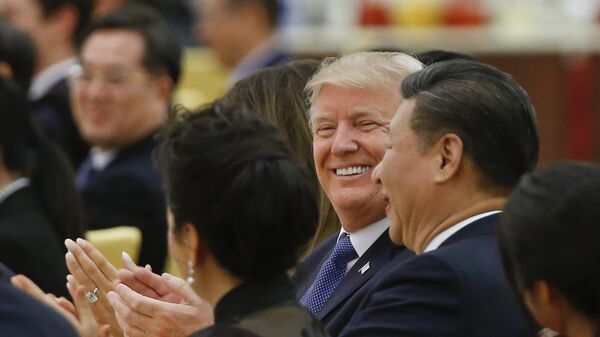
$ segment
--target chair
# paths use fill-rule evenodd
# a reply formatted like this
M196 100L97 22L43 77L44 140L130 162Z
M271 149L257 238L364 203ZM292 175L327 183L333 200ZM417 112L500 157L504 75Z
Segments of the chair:
M121 256L123 251L127 252L135 262L137 261L139 254L141 243L141 233L138 228L130 226L122 226L118 227L114 227L104 229L90 230L86 231L86 239L92 243L116 268L122 267Z

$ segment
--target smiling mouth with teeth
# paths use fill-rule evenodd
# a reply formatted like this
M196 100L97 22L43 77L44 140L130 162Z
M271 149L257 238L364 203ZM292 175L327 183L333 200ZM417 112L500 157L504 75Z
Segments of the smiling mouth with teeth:
M335 174L339 176L348 176L362 174L368 171L371 167L369 166L356 166L352 167L342 168L335 169Z

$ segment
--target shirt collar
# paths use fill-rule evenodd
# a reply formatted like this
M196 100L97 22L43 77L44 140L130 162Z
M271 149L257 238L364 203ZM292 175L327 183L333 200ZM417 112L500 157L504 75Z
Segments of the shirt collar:
M78 63L77 58L72 57L56 63L42 71L33 78L32 84L29 90L29 98L34 101L39 99L45 95L52 87L69 75L69 71L72 66Z
M92 167L97 171L101 171L109 165L117 155L117 150L108 150L106 151L94 146L90 151L91 163Z
M231 73L228 80L229 85L232 86L236 82L250 75L263 65L267 61L270 56L276 49L275 37L271 37L260 44L241 60L236 66Z
M26 187L30 185L30 179L25 177L20 178L14 181L5 186L0 189L0 204L17 191Z
M488 216L493 214L500 213L500 210L496 210L494 211L490 211L483 213L478 214L461 221L445 230L437 235L425 248L424 253L435 250L449 238L454 234L463 228L472 223L480 219Z
M338 236L338 241L342 233L347 233L358 256L361 257L371 246L389 227L390 223L387 217L380 220L353 233L349 233L342 228Z

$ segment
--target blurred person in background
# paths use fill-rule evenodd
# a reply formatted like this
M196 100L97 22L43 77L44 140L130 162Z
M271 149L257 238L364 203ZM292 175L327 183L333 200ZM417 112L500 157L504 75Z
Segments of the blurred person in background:
M152 154L156 144L154 137L170 108L171 97L180 75L181 47L165 22L155 10L139 4L132 4L121 8L93 22L85 32L79 51L81 66L73 72L73 107L75 120L83 138L93 146L90 153L78 171L77 184L83 198L87 227L91 229L108 228L118 226L136 226L142 231L142 241L139 261L143 264L149 264L157 271L162 271L167 253L166 241L164 235L166 228L165 203L159 175L153 163Z
M600 246L597 241L600 236L600 166L586 163L566 162L551 165L524 177L509 199L499 229L500 243L506 271L513 286L537 321L546 328L539 336L556 336L555 331L566 337L594 337L600 335L600 257Z
M67 238L75 238L83 235L83 230L78 197L73 181L73 173L68 160L60 150L42 136L32 121L29 103L26 96L15 83L4 77L0 77L0 123L0 261L15 272L27 275L45 291L60 295L67 295L64 279L67 271L64 261L65 250L60 243Z
M31 39L26 33L15 27L11 23L0 17L0 76L11 78L18 84L23 92L27 92L31 83L35 62L35 48Z
M193 33L194 18L191 0L95 0L93 14L94 17L100 17L105 15L116 9L123 7L124 5L136 2L150 6L159 12L169 23L179 37L182 44L187 46L195 44Z
M275 65L289 60L292 56L282 51L276 36L279 14L278 0L195 0L198 8L199 15L197 27L198 37L200 41L213 49L219 61L231 70L229 81L230 85L262 68Z
M46 136L61 146L68 156L74 168L78 167L87 154L89 147L81 138L74 123L71 112L69 84L67 80L70 68L77 63L75 43L78 36L88 23L93 0L0 0L0 13L16 26L26 32L31 38L35 45L36 57L33 80L29 89L29 98L32 103L34 120L40 125Z

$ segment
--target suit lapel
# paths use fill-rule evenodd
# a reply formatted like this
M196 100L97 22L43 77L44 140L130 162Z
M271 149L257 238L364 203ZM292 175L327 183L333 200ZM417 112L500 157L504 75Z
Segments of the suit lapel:
M398 248L391 242L387 229L375 242L357 261L353 266L346 274L331 296L325 304L322 310L319 312L318 317L321 320L331 312L339 303L343 301L357 290L361 286L377 273L379 269L392 259L394 248Z

